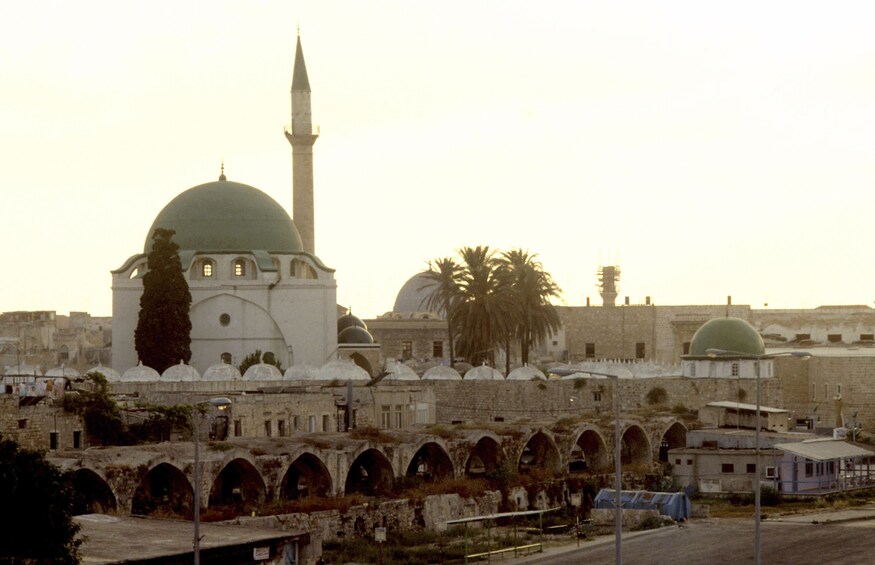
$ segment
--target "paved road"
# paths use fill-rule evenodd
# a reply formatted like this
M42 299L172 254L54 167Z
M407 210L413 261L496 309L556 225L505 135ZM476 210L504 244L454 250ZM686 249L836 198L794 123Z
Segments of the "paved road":
M753 563L753 524L751 520L733 519L712 519L701 521L693 521L682 527L673 527L627 536L623 541L623 565L653 565L672 564L695 565L737 565ZM875 563L875 520L825 522L824 518L808 517L783 521L765 521L762 525L762 562L771 565L798 565L832 563L840 564ZM598 541L585 543L581 549L533 557L515 562L535 565L614 564L615 548L612 537L601 537Z

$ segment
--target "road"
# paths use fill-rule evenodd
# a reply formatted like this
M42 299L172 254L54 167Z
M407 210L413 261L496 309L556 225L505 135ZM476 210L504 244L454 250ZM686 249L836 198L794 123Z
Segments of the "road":
M753 544L754 534L752 520L736 519L693 520L682 527L672 527L629 535L623 539L623 565L656 565L669 564L698 565L739 565L753 563ZM872 563L875 559L875 520L851 518L847 521L836 521L828 523L814 515L781 521L766 521L762 523L762 562L771 565L795 565L833 563ZM613 538L608 536L584 544L580 549L533 557L513 562L533 565L608 564L614 563L615 547Z

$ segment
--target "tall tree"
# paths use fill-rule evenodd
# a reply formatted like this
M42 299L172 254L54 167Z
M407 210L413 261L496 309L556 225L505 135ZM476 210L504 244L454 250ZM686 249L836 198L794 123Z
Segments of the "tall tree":
M0 498L4 515L3 526L0 530L0 562L71 565L80 563L79 548L81 540L75 538L80 526L72 521L74 494L67 474L45 460L44 456L39 452L22 449L14 442L0 438Z
M559 316L549 299L559 296L560 289L549 273L545 272L537 256L519 248L503 253L498 260L500 270L508 277L516 313L512 321L513 327L512 332L519 341L521 360L524 364L528 363L531 347L543 341L550 333L558 330L560 326Z
M191 323L189 315L192 298L183 273L177 245L171 240L176 231L157 227L152 237L153 244L147 260L147 271L143 278L143 293L141 297L138 323L135 333L135 347L141 362L161 373L167 368L181 360L188 362L191 357Z
M424 302L425 307L431 310L443 312L447 323L450 363L451 368L455 361L455 334L452 320L459 297L458 277L460 273L459 265L450 257L436 259L428 263L428 269L421 274L428 281L417 290L428 290L429 292Z

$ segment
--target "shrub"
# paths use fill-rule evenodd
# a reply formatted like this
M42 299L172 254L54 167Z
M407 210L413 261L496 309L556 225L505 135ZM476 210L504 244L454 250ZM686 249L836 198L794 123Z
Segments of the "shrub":
M646 396L646 400L648 404L652 406L655 405L665 404L668 399L668 393L663 387L659 386L655 386L649 390Z

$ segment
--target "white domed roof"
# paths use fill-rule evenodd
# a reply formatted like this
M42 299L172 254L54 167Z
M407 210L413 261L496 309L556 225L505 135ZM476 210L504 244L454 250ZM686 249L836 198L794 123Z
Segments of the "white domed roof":
M407 365L393 360L387 360L385 369L387 373L383 380L398 381L418 381L419 377L413 369Z
M467 371L464 376L464 380L504 380L504 376L497 370L485 364L474 368Z
M202 376L200 380L207 381L227 381L240 380L241 376L239 370L232 365L225 363L219 363L209 367Z
M167 368L161 375L161 381L182 382L188 382L200 380L200 375L194 367L187 365L182 360L180 363Z
M12 366L7 369L5 373L8 376L43 376L43 374L37 366L27 364L23 364Z
M519 380L523 381L540 380L546 380L545 374L535 367L527 366L519 367L511 371L506 380Z
M85 374L97 372L102 374L106 378L108 382L121 382L121 377L118 372L113 369L109 367L102 366L102 364L98 364L98 365L88 370Z
M158 372L150 367L143 365L141 361L137 366L128 369L122 374L120 380L123 382L155 382L160 380L160 376Z
M370 375L363 369L351 361L345 360L336 360L329 362L320 369L315 380L329 381L334 380L342 380L371 381Z
M393 312L411 315L411 314L429 312L428 308L426 305L428 297L432 290L429 286L435 284L423 273L419 273L408 279L398 293L393 308ZM433 312L436 318L443 319L443 312Z
M273 365L265 363L259 363L250 366L245 372L242 380L253 381L282 380L283 376L277 367Z
M462 380L461 374L453 368L445 365L437 365L426 370L422 378L424 380Z
M61 366L50 369L45 373L45 377L51 377L56 378L58 377L75 378L80 376L80 373L75 369L66 367L62 364Z
M315 380L319 372L319 369L310 365L304 364L299 364L288 368L283 375L283 380Z

